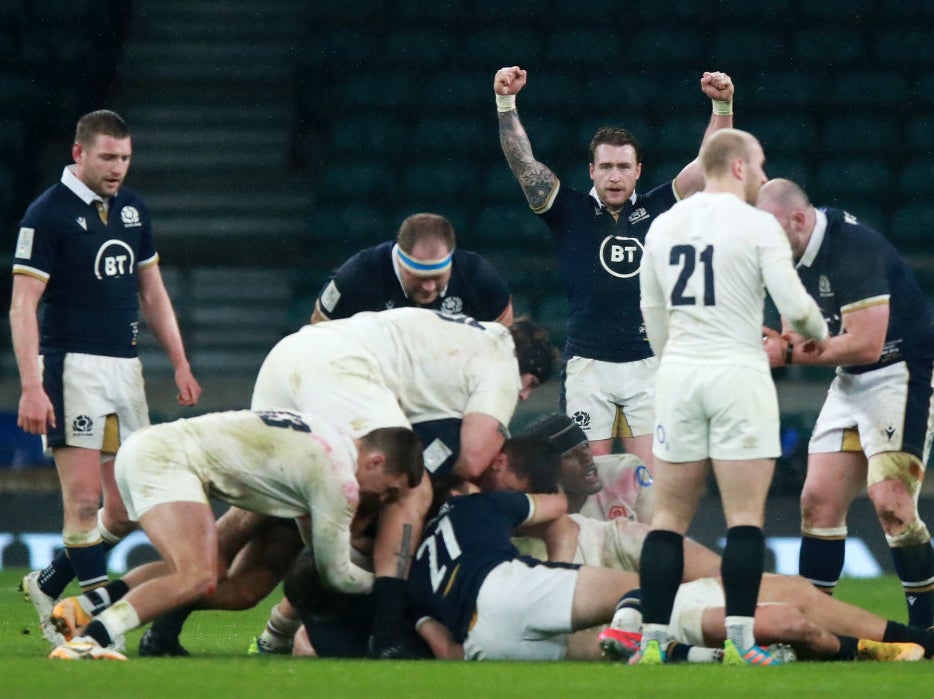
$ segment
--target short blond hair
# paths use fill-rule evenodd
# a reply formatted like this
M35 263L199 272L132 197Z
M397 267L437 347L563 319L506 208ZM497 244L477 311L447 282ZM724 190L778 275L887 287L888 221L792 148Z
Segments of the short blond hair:
M739 158L748 163L750 159L750 145L756 140L750 133L737 129L722 129L715 132L703 145L700 152L699 158L706 175L711 176L720 176L726 173L732 160Z

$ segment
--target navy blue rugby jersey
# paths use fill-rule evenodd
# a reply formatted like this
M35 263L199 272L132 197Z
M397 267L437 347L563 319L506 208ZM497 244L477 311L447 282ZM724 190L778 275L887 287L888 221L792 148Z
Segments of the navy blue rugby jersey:
M564 280L570 311L566 332L565 359L576 356L612 362L637 361L653 355L645 333L640 306L639 272L641 268L645 236L654 218L676 204L673 183L669 182L643 194L635 193L616 219L593 196L562 185L550 209L540 214L555 236L559 266Z
M441 622L460 643L466 638L481 585L489 572L499 564L518 558L518 553L510 538L514 530L532 515L529 495L510 491L492 491L453 498L443 505L439 513L426 527L422 542L417 551L408 577L408 591L416 617L430 616Z
M329 319L346 318L362 311L380 311L393 308L416 306L405 294L394 268L392 258L393 241L387 241L362 250L352 256L337 269L319 293L317 303L319 310ZM496 321L511 300L508 285L488 261L477 253L456 247L453 254L451 276L445 292L426 308L453 314L464 314L481 321Z
M139 310L137 270L158 261L148 212L139 195L125 186L110 200L107 225L101 220L94 202L87 203L60 181L47 190L30 205L22 219L13 268L14 273L26 274L48 282L39 306L40 353L75 352L121 357L136 357Z
M827 217L827 227L816 255L811 261L807 250L796 268L809 294L816 300L827 322L832 336L840 333L843 308L849 310L871 305L880 297L889 295L890 317L883 351L879 361L869 365L842 368L848 373L861 373L903 360L915 358L934 358L934 315L927 299L917 282L909 266L887 239L846 212L838 209L822 209Z

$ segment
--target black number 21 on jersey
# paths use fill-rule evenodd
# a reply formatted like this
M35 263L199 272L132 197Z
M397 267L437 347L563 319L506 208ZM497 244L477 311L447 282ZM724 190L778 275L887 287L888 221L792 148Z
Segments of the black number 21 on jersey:
M697 269L698 263L703 269L703 305L708 306L716 305L713 269L713 247L708 245L698 254L697 249L691 245L679 245L671 247L669 265L681 267L678 277L671 294L672 306L698 305L697 297L685 293L688 284Z

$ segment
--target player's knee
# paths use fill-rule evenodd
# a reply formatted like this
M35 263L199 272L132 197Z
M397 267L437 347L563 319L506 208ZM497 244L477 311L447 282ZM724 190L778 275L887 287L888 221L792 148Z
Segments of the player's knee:
M67 517L76 523L86 524L85 529L96 528L98 523L99 495L97 499L91 494L82 494L77 496L65 499L64 508Z
M250 584L246 581L242 581L234 579L231 588L225 591L226 593L225 597L230 600L229 608L235 610L244 610L253 608L269 594L277 581L272 581L272 584Z
M895 548L924 544L930 542L930 535L925 523L919 519L916 513L914 518L906 525L899 529L890 531L884 520L883 523L887 542L890 547Z
M818 639L821 630L810 621L796 607L784 607L785 611L780 615L772 615L771 617L774 628L770 629L771 633L765 634L769 637L796 644L809 645Z
M814 527L825 527L830 523L845 521L846 511L833 494L824 492L823 490L811 488L805 488L802 492L800 499L801 516L803 529Z
M907 452L882 452L869 457L867 472L867 487L872 497L874 490L885 496L896 500L905 498L916 499L923 479L924 469L919 458Z
M183 579L178 586L183 595L187 598L193 600L213 595L217 587L217 578L216 571L203 566L197 566L183 575Z

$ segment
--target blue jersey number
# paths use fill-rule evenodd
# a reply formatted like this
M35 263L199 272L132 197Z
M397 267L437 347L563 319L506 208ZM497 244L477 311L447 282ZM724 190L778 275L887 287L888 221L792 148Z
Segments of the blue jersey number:
M714 250L712 246L708 246L698 254L695 247L691 245L678 245L671 248L669 263L673 266L680 266L681 270L672 291L671 300L673 306L697 305L697 298L685 293L687 285L696 268L698 259L703 268L703 305L708 306L715 305L715 294L713 270L713 256Z

